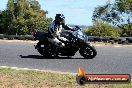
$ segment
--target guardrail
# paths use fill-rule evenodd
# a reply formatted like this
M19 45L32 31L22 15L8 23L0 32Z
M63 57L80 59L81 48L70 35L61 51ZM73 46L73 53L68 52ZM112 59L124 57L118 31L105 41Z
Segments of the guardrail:
M101 42L115 44L113 43L124 44L132 44L132 37L122 37L118 38L104 37L92 36L88 36L88 41L93 42ZM8 35L0 34L0 39L7 39L11 40L15 39L20 40L34 40L34 39L33 35Z
M132 37L123 37L117 38L105 37L101 37L93 36L89 36L88 39L90 42L101 42L110 43L115 44L113 43L124 44L131 44L132 42Z
M34 39L33 35L8 35L0 34L0 39L6 39L11 40L15 39L20 40L34 40Z

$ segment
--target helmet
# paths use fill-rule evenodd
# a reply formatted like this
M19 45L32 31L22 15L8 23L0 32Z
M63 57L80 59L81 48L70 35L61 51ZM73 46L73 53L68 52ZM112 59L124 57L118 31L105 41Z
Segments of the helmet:
M56 23L61 24L65 24L65 18L63 14L56 14L55 19Z

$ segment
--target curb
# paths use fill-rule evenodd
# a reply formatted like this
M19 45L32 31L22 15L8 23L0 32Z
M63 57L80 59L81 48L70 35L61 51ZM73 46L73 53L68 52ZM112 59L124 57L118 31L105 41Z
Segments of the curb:
M46 70L35 69L25 68L14 67L4 66L0 66L0 68L9 68L17 70L22 70L29 71L27 70L36 71L41 71L53 73L63 74L76 75L78 73L74 73L66 72L58 71Z

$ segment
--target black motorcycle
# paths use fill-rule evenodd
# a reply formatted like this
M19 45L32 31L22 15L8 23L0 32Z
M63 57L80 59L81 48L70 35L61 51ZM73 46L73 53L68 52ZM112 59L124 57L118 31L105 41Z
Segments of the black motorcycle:
M35 40L39 40L39 41L35 47L38 51L39 53L45 57L49 57L56 58L60 55L61 56L66 56L71 57L69 56L74 56L77 51L79 50L80 55L84 57L85 58L90 59L94 58L97 54L97 52L94 46L93 46L89 43L88 42L88 37L85 33L84 34L78 26L75 26L75 28L76 30L72 32L67 32L69 31L62 32L61 36L62 36L68 39L69 41L67 42L60 40L61 41L65 44L65 48L64 46L63 48L55 45L48 41L49 34L45 32L35 32L33 35Z

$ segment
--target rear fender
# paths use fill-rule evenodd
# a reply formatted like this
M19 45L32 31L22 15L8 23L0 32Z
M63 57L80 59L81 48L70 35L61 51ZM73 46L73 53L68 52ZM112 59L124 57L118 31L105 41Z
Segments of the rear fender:
M36 34L34 36L34 40L44 41L48 36L47 37L48 33L44 32L36 32Z

